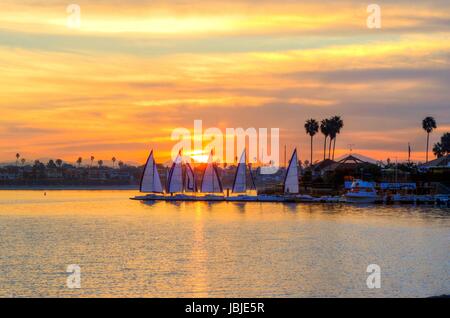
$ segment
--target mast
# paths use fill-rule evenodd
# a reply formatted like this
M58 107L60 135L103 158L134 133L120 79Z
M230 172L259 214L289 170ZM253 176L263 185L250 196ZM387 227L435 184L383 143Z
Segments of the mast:
M185 183L184 188L186 192L197 192L195 177L195 175L194 171L189 163L186 163L186 172Z

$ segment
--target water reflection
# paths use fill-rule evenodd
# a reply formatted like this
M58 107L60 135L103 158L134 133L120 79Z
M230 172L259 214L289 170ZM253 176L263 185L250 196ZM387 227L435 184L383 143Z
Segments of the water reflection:
M49 191L44 199L42 192L28 191L0 191L0 296L94 296L197 297L201 296L228 297L288 296L428 296L448 293L450 289L449 281L442 278L450 275L448 241L450 225L449 209L423 206L355 206L339 204L300 204L221 202L142 202L127 200L136 193L124 191ZM83 276L83 288L75 291L65 288L66 275L65 270L68 264L81 264ZM378 263L383 271L383 288L379 290L368 290L365 285L367 264Z
M207 289L208 277L208 272L206 266L208 255L205 245L204 224L204 217L202 216L203 210L199 201L200 204L195 204L195 211L193 229L192 248L190 262L191 275L190 286L185 286L189 289L192 289L192 293L197 297L208 297Z

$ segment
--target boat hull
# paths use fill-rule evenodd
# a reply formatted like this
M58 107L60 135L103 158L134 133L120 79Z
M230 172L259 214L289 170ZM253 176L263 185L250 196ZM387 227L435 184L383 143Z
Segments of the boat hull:
M261 195L257 196L257 201L260 202L285 202L285 198L280 196L270 195Z
M379 201L379 200L378 196L371 196L357 195L347 194L344 196L346 204L347 203L375 203Z
M254 202L258 201L257 197L256 196L240 195L239 196L229 197L226 198L226 201L233 202Z

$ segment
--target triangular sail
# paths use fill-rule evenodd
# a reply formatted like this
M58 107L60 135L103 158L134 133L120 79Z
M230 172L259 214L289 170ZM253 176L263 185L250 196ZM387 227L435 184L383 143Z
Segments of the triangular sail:
M186 192L197 192L195 177L195 174L190 164L188 163L186 163L186 167L185 182L184 188Z
M159 175L153 155L153 151L151 151L146 163L141 180L140 187L140 192L153 193L163 193L163 189Z
M295 194L299 193L298 174L298 167L297 150L295 149L293 154L289 162L289 165L286 174L284 184L284 193L289 194Z
M233 184L232 192L235 193L245 193L247 189L246 182L246 153L245 149L244 149L239 162L236 172Z
M172 165L172 166L169 172L169 175L167 187L167 192L170 193L175 193L182 192L183 190L183 181L182 164L182 160L181 151L180 151Z
M218 173L216 165L213 163L212 150L211 153L209 157L207 166L204 172L204 173L201 186L201 192L206 193L223 193L223 190L221 182Z

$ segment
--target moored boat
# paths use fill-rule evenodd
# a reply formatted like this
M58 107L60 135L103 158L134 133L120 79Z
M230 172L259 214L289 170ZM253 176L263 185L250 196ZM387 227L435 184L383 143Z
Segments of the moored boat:
M224 198L223 193L223 189L221 181L216 164L213 161L213 152L212 149L209 156L207 165L203 174L201 186L201 192L207 194L204 196L210 199L219 198ZM221 194L217 195L216 193Z
M349 190L344 194L345 202L350 203L374 203L380 200L380 199L373 184L372 183L360 180L354 180Z
M249 169L251 185L248 188L247 184L247 167L246 152L245 147L239 161L233 181L232 190L232 195L226 197L226 201L235 202L248 202L257 201L257 197L253 195L248 195L246 190L257 190L251 173L251 168Z
M134 199L141 200L159 200L164 199L164 193L154 157L153 150L151 150L150 154L144 167L144 170L141 178L140 187L140 193L148 193L147 195L134 197Z

